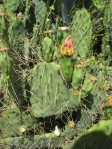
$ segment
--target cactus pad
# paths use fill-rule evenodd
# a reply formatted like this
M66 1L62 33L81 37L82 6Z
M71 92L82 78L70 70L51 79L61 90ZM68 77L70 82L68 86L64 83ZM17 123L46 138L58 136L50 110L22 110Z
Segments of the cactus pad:
M80 57L84 57L84 58L88 56L91 52L92 40L92 24L91 20L90 15L87 11L86 9L82 9L77 11L76 12L73 18L72 24L72 28L71 33L75 43L76 47L76 52Z
M29 83L31 87L31 96L30 100L32 107L32 111L35 117L45 117L53 115L56 115L68 110L69 108L69 110L73 108L76 109L76 108L79 104L79 100L74 98L74 97L71 91L67 88L63 82L63 80L59 72L60 66L54 63L42 63L40 64L35 66L31 72L30 76L29 77Z

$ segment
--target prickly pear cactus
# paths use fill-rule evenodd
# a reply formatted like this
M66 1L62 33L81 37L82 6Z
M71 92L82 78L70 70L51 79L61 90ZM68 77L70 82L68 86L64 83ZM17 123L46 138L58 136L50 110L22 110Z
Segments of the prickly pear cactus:
M72 57L75 52L75 47L74 42L70 34L69 36L65 38L65 40L61 46L60 52L61 56L60 61L61 69L63 76L67 83L70 83L72 81L73 71L73 66Z
M10 58L8 53L9 49L9 43L8 32L8 28L9 22L8 24L7 16L5 12L5 9L3 5L0 5L0 100L1 100L0 104L1 106L7 101L8 97L8 84L9 76L10 66L10 62L11 58Z
M73 76L72 81L72 85L74 89L79 89L81 86L84 80L85 74L87 70L86 69L85 62L81 61L82 62L77 63L74 68Z
M5 12L5 9L3 5L0 5L0 46L3 45L7 47L8 39L8 26L9 24L7 20L7 16Z
M104 59L105 55L110 55L110 48L111 12L111 1L92 0L96 8L95 13L100 12L104 19L98 25L103 22L105 35L102 40L102 50L103 54L102 58L96 51L95 56L89 57L92 55L93 43L93 35L92 28L95 18L88 12L92 10L87 11L87 7L82 9L80 4L77 5L79 9L75 11L71 27L59 27L62 22L61 17L56 16L56 24L50 23L54 21L50 17L54 11L52 11L53 7L51 5L49 13L45 0L1 0L0 11L0 148L7 148L62 148L66 149L71 148L75 149L92 148L101 148L103 143L105 149L108 147L112 148L111 143L112 144L110 137L112 135L112 131L110 119L112 118L112 77L111 72L112 72L111 66L107 66L112 61L108 58L108 62ZM92 126L102 120L100 119L105 119L108 121L103 121L93 127ZM83 2L77 2L82 4L85 7ZM98 23L100 19L98 13ZM110 5L106 5L108 1ZM108 67L111 71L107 71ZM74 143L74 137L76 142ZM93 17L93 22L91 20Z
M10 67L10 60L11 60L9 56L7 51L0 51L0 105L2 105L6 103L7 101L8 99L9 101L8 94L8 84L10 76L9 77Z
M33 128L33 127L36 123L35 123L36 121L30 116L31 115L23 112L21 113L19 109L16 105L15 103L10 103L9 107L8 105L6 110L4 106L4 111L1 112L0 121L0 128L3 138L11 137L12 135L12 137L20 135L22 135L22 133L28 131ZM35 125L37 126L39 124Z
M73 18L72 25L71 33L75 43L76 47L76 56L77 54L82 58L84 57L85 58L92 53L92 50L91 49L93 45L92 44L92 25L91 18L89 12L87 12L87 10L83 8L84 9L81 9L77 11L76 12Z
M108 119L112 119L112 106L109 106L104 108L105 119L110 120Z
M83 82L82 89L82 96L85 96L83 98L87 96L92 89L95 84L96 80L97 80L95 76L92 75L87 73L85 77L84 84Z
M33 68L29 77L29 84L31 88L31 95L30 99L31 105L31 110L35 117L47 117L52 115L56 115L68 110L76 109L79 104L79 99L77 98L76 100L75 98L71 91L66 87L59 72L60 68L60 66L52 62L53 63L45 63L47 62L36 65L34 68Z
M106 3L110 0L92 0L92 1L94 5L98 10L103 11L103 8L104 10Z
M103 37L102 40L102 54L103 52L106 56L107 55L111 54L111 44L110 46L111 42L110 44L111 36L112 32L111 34L112 22L112 8L111 10L112 6L112 1L110 0L109 4L106 6L104 13L104 20L103 18L104 30L105 32Z
M43 29L45 21L47 14L47 8L44 2L42 1L39 2L39 0L35 6L35 12L36 22L37 28L38 26L40 31Z
M6 11L9 12L10 11L15 12L21 4L22 0L2 0L4 4Z
M43 59L47 61L48 62L52 61L53 59L54 49L55 45L54 42L53 37L47 37L46 35L46 37L42 39L42 51Z
M0 51L0 71L5 74L8 74L10 69L10 58L7 51L3 50L5 51Z
M107 104L104 106L104 111L105 119L107 120L112 119L112 94L111 92L109 96L108 94L108 97L106 99Z
M32 41L32 46L35 48L38 46L36 45L41 46L37 43L41 43L39 42L41 41L43 36L43 32L45 28L45 23L47 15L47 9L46 4L42 1L37 1L37 3L35 5L35 10L34 10L36 22L35 26L33 26L33 35L32 39L31 43Z
M80 98L82 98L83 106L81 109L81 115L80 119L77 123L76 127L76 131L80 132L80 129L82 132L91 127L94 122L98 121L101 117L99 117L99 115L102 116L102 107L106 106L105 105L105 100L107 95L107 91L109 82L107 78L105 78L105 70L102 70L102 66L101 68L96 62L96 68L92 68L94 69L90 72L93 72L94 70L94 75L89 73L86 74L85 77L84 81L81 88Z
M73 65L71 57L67 57L69 56L65 57L67 56L63 57L60 59L61 70L63 77L66 81L69 85L70 84L72 80L73 72Z
M5 13L5 9L3 5L0 5L0 73L1 73L0 75L2 79L1 80L3 81L1 81L3 84L7 82L7 78L10 68L10 58L8 54L9 47L8 42L9 44L8 39L8 24L7 17ZM1 85L2 87L2 84Z
M8 33L10 49L10 56L12 60L10 71L10 81L9 86L10 94L12 94L16 99L17 97L19 101L16 102L22 101L22 103L24 102L23 99L23 92L22 88L23 84L22 86L23 80L21 79L22 77L22 73L19 77L19 73L17 73L17 71L19 72L21 71L19 66L25 62L22 63L22 58L23 58L22 56L24 55L21 54L23 49L22 50L20 45L24 44L25 43L21 40L24 38L25 32L25 28L23 24L22 19L16 16L14 13L10 12L8 15L9 21L10 19L10 24L8 29ZM13 87L15 88L13 91ZM15 80L17 81L14 81Z
M89 148L93 149L97 148L102 149L110 148L111 149L112 147L112 120L106 120L108 121L103 120L101 121L97 124L92 127L86 132L82 135L77 138L75 144L74 142L73 148L78 149L91 149Z
M9 32L10 42L14 43L17 42L18 44L19 38L20 37L25 35L25 28L23 23L21 19L21 18L15 16L15 15L10 13L10 17L9 15L10 19L11 24L10 22Z

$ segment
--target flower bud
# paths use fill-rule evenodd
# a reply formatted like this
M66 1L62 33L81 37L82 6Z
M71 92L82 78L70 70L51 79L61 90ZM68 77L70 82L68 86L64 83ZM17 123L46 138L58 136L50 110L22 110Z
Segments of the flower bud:
M73 55L75 51L75 47L74 42L70 34L65 40L61 47L61 55L64 56L72 56Z

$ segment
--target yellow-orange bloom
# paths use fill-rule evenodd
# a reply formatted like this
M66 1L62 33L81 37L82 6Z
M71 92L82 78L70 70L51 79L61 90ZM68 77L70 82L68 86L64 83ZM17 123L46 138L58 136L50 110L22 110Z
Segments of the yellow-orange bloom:
M112 95L111 95L106 99L108 99L108 103L111 107L112 105Z
M67 125L69 126L67 127L73 128L75 126L75 122L73 121L69 121Z
M97 79L95 76L91 75L89 76L88 76L91 81L96 81Z
M70 34L65 40L61 47L61 55L64 56L72 56L73 55L75 51L75 47L74 42Z

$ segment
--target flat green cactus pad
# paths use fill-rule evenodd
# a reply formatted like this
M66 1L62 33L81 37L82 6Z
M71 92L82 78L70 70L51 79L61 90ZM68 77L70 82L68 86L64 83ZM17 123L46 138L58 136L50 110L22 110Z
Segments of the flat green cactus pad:
M81 57L83 58L84 56L84 58L91 54L92 51L91 50L93 45L92 44L92 24L90 15L87 10L83 8L84 9L78 10L77 10L73 18L72 24L72 28L71 33L75 43L76 49L76 51L74 55L78 55L77 54Z
M79 100L77 97L75 100L75 97L72 93L66 86L63 81L62 77L59 72L60 66L52 62L50 63L42 63L38 65L35 66L31 72L30 76L29 77L29 83L31 87L31 96L30 100L32 107L32 113L33 113L35 117L45 117L53 115L56 115L68 110L76 108L79 104Z
M15 103L11 103L7 108L7 109L2 112L0 118L0 126L1 136L4 138L10 137L14 137L17 136L22 135L22 133L27 131L30 127L31 128L36 124L36 126L37 128L38 122L37 125L35 122L35 120L30 116L31 115L24 112L21 113L19 109L16 105Z
M5 5L6 10L8 11L12 11L13 12L17 10L21 3L21 1L19 0L3 0L3 2Z

